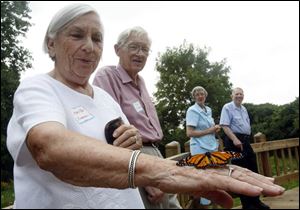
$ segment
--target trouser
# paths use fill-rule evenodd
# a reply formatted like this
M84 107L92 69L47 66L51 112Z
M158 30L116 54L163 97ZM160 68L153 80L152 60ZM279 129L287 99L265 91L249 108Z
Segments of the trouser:
M200 147L198 143L195 142L191 143L190 141L190 151L191 155L203 154L207 152L214 152L217 150L210 150ZM200 198L200 204L203 205L208 205L212 202L211 201L205 198L201 197Z
M242 153L243 157L244 158L232 160L231 163L248 169L254 172L258 173L257 163L256 160L256 156L250 144L250 136L244 134L234 133L239 140L240 140L243 145L243 151L242 151L238 148L234 146L233 142L226 136L224 139L224 150L227 151L231 151L238 152ZM248 206L259 201L259 196L253 197L242 195L238 195L240 198L243 207Z
M144 204L146 209L181 209L181 207L177 199L177 195L175 194L169 194L165 193L163 200L161 203L154 204L150 203L147 197L147 193L144 188L140 187L139 186L139 191ZM142 146L144 147L140 149L142 153L148 154L154 156L160 157L163 158L163 157L158 148L153 144L154 145L148 146Z

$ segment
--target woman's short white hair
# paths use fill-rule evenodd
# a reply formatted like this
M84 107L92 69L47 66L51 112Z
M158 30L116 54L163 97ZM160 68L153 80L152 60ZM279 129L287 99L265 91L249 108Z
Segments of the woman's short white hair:
M74 20L77 18L90 12L93 12L99 16L99 15L96 10L92 7L86 4L83 4L80 3L76 4L72 4L65 7L58 11L49 24L44 40L43 45L43 49L45 53L48 53L48 46L47 46L49 38L54 38L58 35L56 34L61 31L66 27ZM101 26L102 28L102 24L101 22ZM103 32L103 27L102 30Z
M134 26L136 27L129 28L123 31L118 37L117 44L118 46L122 46L128 42L128 38L132 35L134 35L138 37L146 37L148 39L148 43L150 47L152 42L151 39L149 37L147 32L143 28L139 26Z
M201 86L197 86L195 87L194 87L191 93L192 97L194 98L195 93L198 92L204 92L206 98L208 95L208 94L206 90L204 90L206 89Z

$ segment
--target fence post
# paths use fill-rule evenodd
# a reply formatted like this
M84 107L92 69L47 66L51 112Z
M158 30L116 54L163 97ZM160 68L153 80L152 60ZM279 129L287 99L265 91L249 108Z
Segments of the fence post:
M170 157L181 153L181 150L179 142L175 141L173 141L165 145L165 153L166 157Z
M258 161L261 171L262 174L266 176L272 177L272 173L269 161L269 155L268 151L264 152L257 153L257 157ZM259 132L258 133L254 135L254 142L256 143L267 142L266 137L263 133Z
M188 152L190 152L190 140L188 140L188 141L184 143L184 148L185 150L183 151Z

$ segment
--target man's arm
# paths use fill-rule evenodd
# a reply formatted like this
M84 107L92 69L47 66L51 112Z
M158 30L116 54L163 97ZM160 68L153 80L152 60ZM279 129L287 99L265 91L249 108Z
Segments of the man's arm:
M237 147L241 149L242 152L243 150L243 146L241 142L235 135L229 127L230 126L224 125L222 125L222 127L225 133L229 139L233 141L233 144Z

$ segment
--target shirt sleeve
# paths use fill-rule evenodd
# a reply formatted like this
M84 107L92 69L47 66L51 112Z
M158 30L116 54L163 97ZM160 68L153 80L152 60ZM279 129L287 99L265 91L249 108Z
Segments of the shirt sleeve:
M57 121L65 125L66 125L66 121L65 117L64 110L61 103L57 97L55 97L55 93L51 87L43 83L39 85L37 80L32 85L22 86L20 88L16 93L14 99L14 103L15 113L18 121L27 133L33 126L39 123L49 121Z
M64 110L59 99L55 97L55 93L49 84L43 81L37 79L33 79L25 82L22 82L15 93L14 98L14 106L13 115L8 126L7 145L9 150L17 164L27 162L25 161L30 155L24 142L30 129L38 124L45 122L51 121L55 121L60 123L66 126L66 120ZM17 158L21 156L23 158Z
M198 115L193 109L189 108L186 115L186 124L187 126L191 126L196 127L198 123L199 120L199 116Z
M223 107L221 113L220 119L220 123L218 124L223 125L228 125L226 126L230 125L231 120L230 117L229 109L226 105L224 106Z

